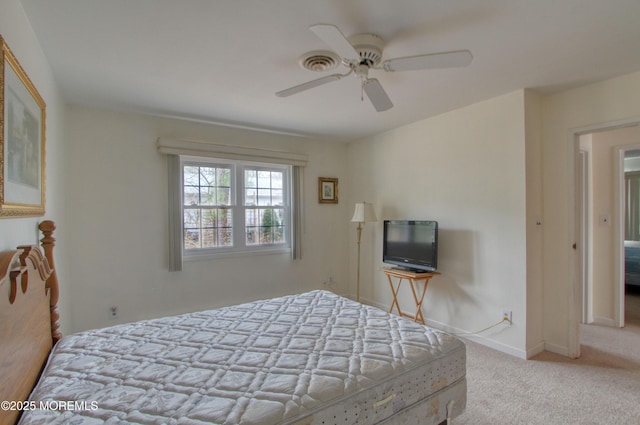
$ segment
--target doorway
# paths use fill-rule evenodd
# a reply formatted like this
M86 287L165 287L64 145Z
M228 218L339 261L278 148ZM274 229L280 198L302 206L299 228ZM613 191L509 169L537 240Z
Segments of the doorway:
M618 179L621 193L621 220L624 220L621 231L623 243L620 260L622 273L620 285L621 289L621 326L625 326L632 322L637 325L640 302L640 182L640 127L630 129L631 136L637 144L623 146L618 158L621 163Z
M574 354L579 355L579 323L591 323L622 328L625 324L625 240L630 238L625 233L627 215L625 208L625 155L628 159L632 151L640 149L640 129L636 121L574 132L575 198L576 237L578 248L576 254L576 283L574 304L580 309L574 312L575 324L570 330L576 333L570 336L575 345Z

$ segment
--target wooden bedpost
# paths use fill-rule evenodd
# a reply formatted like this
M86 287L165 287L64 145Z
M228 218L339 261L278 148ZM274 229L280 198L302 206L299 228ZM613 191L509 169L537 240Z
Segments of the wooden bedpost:
M55 245L55 238L52 236L56 228L55 223L50 220L45 220L39 224L39 229L44 235L41 242L45 255L50 267L52 268L52 272L47 280L46 285L50 293L50 306L51 328L51 333L53 344L54 345L63 337L59 329L59 314L57 309L57 305L59 297L59 287L54 260L53 255L53 249Z

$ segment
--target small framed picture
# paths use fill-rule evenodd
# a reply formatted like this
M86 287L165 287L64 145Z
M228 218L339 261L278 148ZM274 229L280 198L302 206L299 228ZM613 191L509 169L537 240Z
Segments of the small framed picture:
M338 204L338 179L336 178L319 177L318 196L319 196L318 203L325 203Z

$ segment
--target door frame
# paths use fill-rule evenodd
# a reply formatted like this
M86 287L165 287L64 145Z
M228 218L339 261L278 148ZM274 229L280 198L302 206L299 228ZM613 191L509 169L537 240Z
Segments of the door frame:
M580 335L579 328L582 318L582 301L583 291L582 282L580 278L583 265L583 256L580 249L581 198L579 181L580 177L580 136L588 134L602 132L640 125L640 116L621 120L591 125L570 129L568 137L569 163L568 170L569 191L568 195L570 220L569 231L569 240L579 249L570 248L570 259L569 272L570 280L568 353L569 357L576 358L580 356ZM614 305L615 322L616 326L624 326L624 257L623 253L624 233L624 218L620 218L625 212L621 205L624 188L624 150L621 146L616 148L614 166L616 186L614 190L614 209L613 214L618 219L613 223L614 247L614 278L618 283L615 287ZM629 149L632 147L623 147Z
M591 196L591 186L590 182L591 170L591 165L590 163L592 152L588 150L579 149L578 176L578 199L580 211L579 222L579 231L578 238L579 244L580 266L579 283L581 286L582 297L581 302L581 323L591 323L593 320L592 305L592 271L590 267L592 255L591 232L591 218L592 210L590 206Z

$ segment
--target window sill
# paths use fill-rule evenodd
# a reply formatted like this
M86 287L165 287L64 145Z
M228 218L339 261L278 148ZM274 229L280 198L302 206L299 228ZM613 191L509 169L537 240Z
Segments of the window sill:
M209 250L197 252L184 253L182 258L186 261L198 261L205 260L229 258L248 257L253 256L268 255L291 254L291 247L275 247L273 248L250 249L234 251L217 251Z

